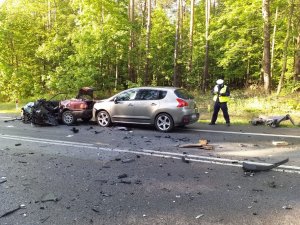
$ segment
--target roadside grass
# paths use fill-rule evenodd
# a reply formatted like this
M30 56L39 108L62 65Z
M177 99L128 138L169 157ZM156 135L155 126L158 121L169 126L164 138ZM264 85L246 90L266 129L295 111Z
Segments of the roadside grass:
M236 91L232 91L231 95L231 99L228 103L229 112L232 124L241 125L246 125L254 118L274 116L284 116L288 114L291 116L298 128L300 125L300 93L295 93L282 96L278 96L274 95L266 96L259 91L255 90L238 90ZM194 92L195 99L200 112L200 123L209 123L213 112L214 103L212 100L212 95L208 93L203 95L198 92ZM7 113L20 114L21 108L29 102L34 101L34 97L29 99L25 99L19 100L18 107L16 107L16 102L10 102L0 103L0 113ZM294 127L290 121L282 121L280 124L281 127ZM221 124L225 123L222 112L220 110L217 122Z
M266 96L263 94L259 94L259 92L251 91L232 91L230 100L228 103L229 113L231 120L232 124L240 125L244 125L249 124L250 121L255 118L277 116L284 116L288 114L290 115L295 123L299 128L300 124L300 93L295 93L283 96L278 96L274 95ZM198 93L194 93L195 98L200 112L200 123L209 123L213 112L214 101L213 103L212 99L213 95L201 95ZM282 121L279 126L288 127L294 127L290 121ZM217 122L223 124L225 123L222 112L220 110Z
M15 114L16 113L20 113L21 109L20 107L16 107L16 103L12 103L11 102L7 103L0 103L0 113L11 113Z
M17 105L16 102L0 102L0 113L5 113L20 114L21 112L21 108L29 102L33 102L36 101L34 100L39 98L37 98L30 98L26 99L18 100L18 101Z

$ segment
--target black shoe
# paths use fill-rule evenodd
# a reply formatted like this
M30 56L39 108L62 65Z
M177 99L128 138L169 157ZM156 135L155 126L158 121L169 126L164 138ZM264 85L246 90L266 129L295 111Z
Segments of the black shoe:
M227 125L229 128L230 124L231 123L226 123L226 127Z
M211 122L211 123L208 124L210 125L216 125L216 124Z

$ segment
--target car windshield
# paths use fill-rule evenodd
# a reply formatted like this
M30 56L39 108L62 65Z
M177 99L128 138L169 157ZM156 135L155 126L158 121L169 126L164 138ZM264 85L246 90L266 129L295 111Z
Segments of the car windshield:
M116 98L118 101L125 101L134 100L137 92L137 90L133 89L129 90L123 92L119 94Z
M187 90L183 89L177 89L173 92L175 93L177 97L184 99L194 99L194 97L190 94L189 94Z

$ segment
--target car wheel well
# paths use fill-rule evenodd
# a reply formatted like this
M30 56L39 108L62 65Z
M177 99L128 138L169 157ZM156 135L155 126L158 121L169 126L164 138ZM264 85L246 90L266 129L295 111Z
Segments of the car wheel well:
M66 111L71 111L71 110L67 108L63 108L61 111L61 113L64 113Z
M108 113L109 114L107 110L102 109L98 109L98 111L97 109L95 115L97 115L100 111L104 111Z
M174 120L171 114L170 114L166 112L160 112L156 114L155 119L155 121L160 114L165 114L169 115L173 122L174 122Z

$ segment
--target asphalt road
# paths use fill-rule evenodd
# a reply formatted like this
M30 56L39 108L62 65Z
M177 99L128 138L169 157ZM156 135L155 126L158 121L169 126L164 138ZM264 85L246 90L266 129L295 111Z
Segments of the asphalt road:
M38 127L18 121L11 121L9 115L0 115L0 192L1 196L0 215L0 224L22 225L49 224L65 225L72 224L150 224L281 224L300 224L299 216L300 208L300 134L299 129L244 126L235 126L227 127L222 125L212 126L201 124L195 124L182 129L177 129L171 133L160 133L150 127L132 126L126 127L119 125L108 128L102 128L92 123L86 124L80 123L76 126ZM251 173L243 171L242 166L243 161L254 161L262 163L273 162L289 157L289 162L270 171ZM180 148L182 144L198 143L199 139L207 139L214 150L206 150L195 148ZM290 145L284 146L276 146L271 143L285 140Z

